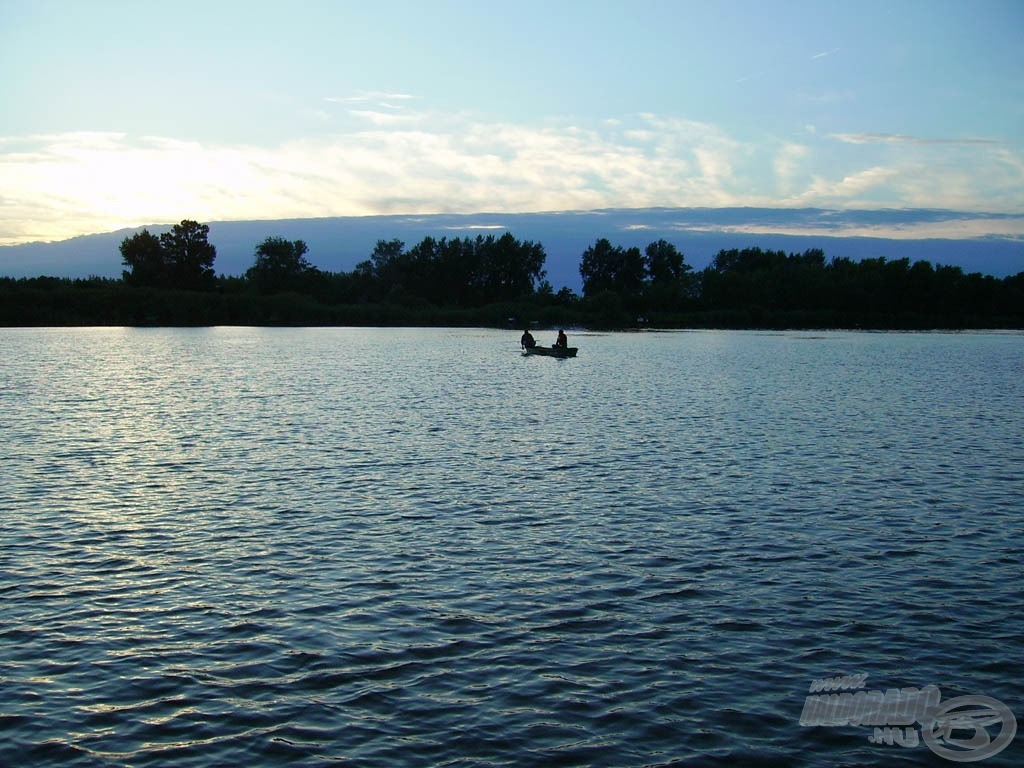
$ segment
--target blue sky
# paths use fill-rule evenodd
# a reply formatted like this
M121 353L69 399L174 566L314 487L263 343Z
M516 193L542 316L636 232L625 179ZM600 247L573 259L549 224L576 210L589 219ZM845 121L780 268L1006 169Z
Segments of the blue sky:
M900 0L848 2L520 0L516 3L413 0L265 2L0 0L0 245L45 240L190 218L207 221L414 213L519 212L654 207L936 208L972 212L1024 212L1024 3L1019 0ZM1024 216L959 218L954 231L932 232L924 222L907 236L1024 236Z

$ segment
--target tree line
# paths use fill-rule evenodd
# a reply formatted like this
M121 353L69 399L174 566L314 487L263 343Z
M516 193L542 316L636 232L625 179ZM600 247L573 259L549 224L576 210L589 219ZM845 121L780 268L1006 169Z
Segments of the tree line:
M215 274L216 251L207 226L187 219L158 237L145 230L124 239L119 247L124 268L121 279L0 278L0 325L197 325L230 324L271 325L578 325L590 327L919 328L1024 327L1024 272L1002 279L924 261L832 258L817 248L798 253L750 248L721 250L704 270L694 270L676 246L662 239L641 248L620 246L600 237L579 256L582 296L565 287L556 293L545 275L546 252L540 243L519 240L510 233L462 238L426 238L409 248L400 240L379 240L367 259L347 273L318 270L308 259L306 242L270 236L254 247L252 266L241 277Z

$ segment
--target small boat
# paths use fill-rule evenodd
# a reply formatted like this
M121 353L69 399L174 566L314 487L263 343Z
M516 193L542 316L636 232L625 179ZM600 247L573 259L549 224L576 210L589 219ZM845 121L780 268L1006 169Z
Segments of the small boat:
M525 348L524 355L536 355L560 358L568 358L577 356L578 347L563 347L553 346L549 347L539 346Z

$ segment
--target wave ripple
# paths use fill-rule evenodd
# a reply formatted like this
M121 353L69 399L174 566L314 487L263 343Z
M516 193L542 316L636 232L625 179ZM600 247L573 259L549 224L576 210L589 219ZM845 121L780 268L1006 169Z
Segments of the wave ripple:
M879 746L858 728L800 728L807 685L820 677L864 673L875 688L936 684L949 696L975 693L1020 706L1018 649L1024 611L1018 585L1024 559L1018 477L1024 458L1019 336L699 333L577 336L581 356L571 362L519 357L509 334L474 330L0 330L0 422L8 449L0 461L0 599L0 763L45 766L351 765L356 766L589 766L934 764L930 751Z

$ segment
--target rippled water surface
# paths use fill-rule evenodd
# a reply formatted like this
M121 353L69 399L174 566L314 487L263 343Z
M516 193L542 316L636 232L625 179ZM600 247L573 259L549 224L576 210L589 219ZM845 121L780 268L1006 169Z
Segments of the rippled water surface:
M937 685L945 698L973 694L997 698L1024 721L1024 483L1024 337L1017 334L726 333L571 334L578 359L523 358L516 333L489 330L220 329L0 329L0 764L39 766L353 765L384 766L952 765L926 748L871 743L872 728L799 725L813 679L867 673L867 689ZM1023 736L982 765L1019 765Z

